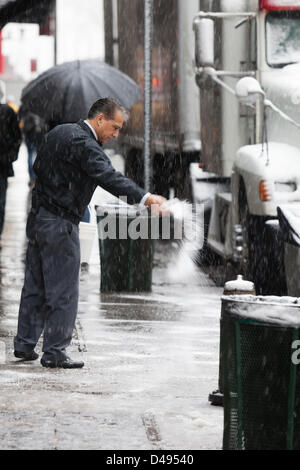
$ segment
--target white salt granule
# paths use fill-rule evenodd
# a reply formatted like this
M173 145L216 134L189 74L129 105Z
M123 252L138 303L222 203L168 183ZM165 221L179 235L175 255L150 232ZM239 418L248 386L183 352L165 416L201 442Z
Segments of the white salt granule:
M204 232L203 211L197 211L195 207L190 203L186 201L181 201L176 198L166 202L165 205L170 211L174 219L174 224L178 223L182 224L182 228L176 255L170 264L168 271L168 279L174 282L183 280L185 281L194 280L199 278L199 272L195 263L196 256L203 244ZM203 208L199 206L198 209Z

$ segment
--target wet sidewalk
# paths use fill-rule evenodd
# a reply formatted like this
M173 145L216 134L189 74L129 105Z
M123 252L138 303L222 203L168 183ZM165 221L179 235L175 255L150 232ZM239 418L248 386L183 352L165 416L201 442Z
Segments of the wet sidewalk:
M82 370L44 369L38 361L26 363L16 359L13 354L13 337L16 333L19 300L23 281L26 244L25 231L29 192L26 164L26 152L23 147L15 167L16 177L9 180L5 226L2 238L0 256L0 360L0 449L42 449L169 450L220 449L222 445L223 409L209 405L207 398L209 393L217 387L218 373L220 299L222 292L201 270L190 265L188 258L179 258L177 246L171 242L157 243L153 274L153 289L151 293L130 295L125 293L101 294L98 245L96 239L89 270L81 273L79 311L72 343L68 351L71 357L84 360L85 366ZM93 203L105 196L101 191L96 194ZM36 350L41 353L41 343Z

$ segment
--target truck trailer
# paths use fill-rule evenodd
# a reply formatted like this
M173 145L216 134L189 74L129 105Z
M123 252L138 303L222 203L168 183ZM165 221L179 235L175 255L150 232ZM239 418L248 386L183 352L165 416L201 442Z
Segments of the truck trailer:
M152 78L152 127L151 190L168 197L172 194L180 197L189 196L189 164L198 161L201 149L200 130L200 103L199 90L195 82L193 62L194 48L194 39L191 25L194 17L199 9L199 0L153 0ZM125 158L125 173L139 184L144 186L144 104L143 100L144 88L144 0L108 0L106 7L106 25L107 37L112 39L106 41L106 56L110 62L132 78L139 85L141 92L140 99L131 110L131 117L128 125L120 137L123 147L122 152Z
M284 265L283 244L278 227L277 206L299 210L300 198L300 84L300 0L201 0L199 13L194 18L193 27L195 34L195 75L201 98L201 156L202 168L194 164L190 165L194 200L198 203L205 203L209 210L206 248L221 257L232 271L240 272L255 283L257 294L288 294L288 288Z

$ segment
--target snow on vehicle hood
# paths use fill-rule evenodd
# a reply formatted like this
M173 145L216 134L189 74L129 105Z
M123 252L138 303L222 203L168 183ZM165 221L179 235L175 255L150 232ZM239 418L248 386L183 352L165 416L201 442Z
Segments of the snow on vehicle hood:
M267 166L267 149L266 145L262 146L262 144L244 146L238 150L235 162L235 166L240 169L245 170L250 173L258 175L263 179L273 179L277 181L300 181L300 149L285 143L269 142L268 146L269 162Z

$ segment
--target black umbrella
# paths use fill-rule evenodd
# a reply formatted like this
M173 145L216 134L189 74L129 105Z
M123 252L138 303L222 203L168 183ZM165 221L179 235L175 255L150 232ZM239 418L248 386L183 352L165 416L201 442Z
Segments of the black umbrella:
M140 90L136 83L129 77L114 67L96 60L77 61L67 62L49 69L40 75L26 86L23 90L21 100L24 107L49 122L59 123L76 122L81 118L86 118L89 108L97 99L107 97L115 98L120 104L129 109L139 100L140 94Z

